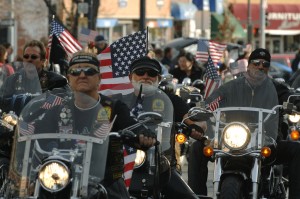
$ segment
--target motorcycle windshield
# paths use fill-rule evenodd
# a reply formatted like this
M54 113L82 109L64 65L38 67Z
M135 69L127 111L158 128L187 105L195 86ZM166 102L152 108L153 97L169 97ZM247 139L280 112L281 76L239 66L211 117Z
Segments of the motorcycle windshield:
M1 108L3 112L7 112L12 111L19 115L22 108L32 99L36 96L41 95L42 91L40 84L39 77L35 66L31 63L26 62L22 62L23 67L14 74L8 77L1 75L1 79L0 82L3 83L1 87L0 95L1 99Z
M122 101L128 106L131 111L131 114L137 118L140 113L147 112L154 112L162 115L162 122L158 124L147 123L144 125L156 133L157 139L160 143L161 150L166 151L171 148L171 143L170 141L173 122L173 105L169 97L161 90L154 86L147 85L142 88L142 93L132 93L122 96Z
M9 191L16 197L38 197L41 190L46 190L52 193L67 189L71 195L78 196L87 197L89 186L97 187L104 178L109 140L108 136L114 121L109 119L111 113L109 109L101 106L100 101L80 93L66 93L70 98L62 98L50 92L46 92L39 96L25 106L19 117L11 161L9 177L12 183L9 183Z

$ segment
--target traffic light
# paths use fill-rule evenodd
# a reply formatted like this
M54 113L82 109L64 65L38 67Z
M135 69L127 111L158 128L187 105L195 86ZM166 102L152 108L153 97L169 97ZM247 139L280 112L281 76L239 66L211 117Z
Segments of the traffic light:
M268 12L266 10L265 15L265 25L266 27L270 25L270 23L268 17Z
M254 37L258 37L259 35L259 28L255 28L254 27L253 32Z

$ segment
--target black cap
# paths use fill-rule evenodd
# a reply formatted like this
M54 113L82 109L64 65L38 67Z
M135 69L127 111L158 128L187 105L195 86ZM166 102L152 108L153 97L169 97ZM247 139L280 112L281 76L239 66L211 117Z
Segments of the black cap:
M248 61L249 63L251 60L260 59L264 59L266 61L270 62L271 58L270 54L268 50L261 48L257 48L259 49L255 49L250 55Z
M149 68L154 70L160 73L158 74L161 74L162 69L160 64L157 60L149 58L148 56L143 56L145 57L142 57L138 59L134 60L130 66L130 71L131 73L135 71L136 69L143 68Z
M106 40L103 35L97 35L94 40L96 42L106 41Z

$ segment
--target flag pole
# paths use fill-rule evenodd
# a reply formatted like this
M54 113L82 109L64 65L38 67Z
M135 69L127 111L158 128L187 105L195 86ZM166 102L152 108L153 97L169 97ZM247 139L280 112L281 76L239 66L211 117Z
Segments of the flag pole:
M209 44L210 40L209 39L207 44L208 44L207 50L208 48L208 55L210 58L210 45Z
M52 63L50 63L50 59L51 55L52 43L50 48L47 46L48 50L49 49L47 57L47 61L49 65L50 64L51 67ZM51 34L54 34L52 32L52 28L53 22L55 19L55 15L52 15L52 21L50 25L50 32L49 36L50 38ZM53 35L51 36L53 37ZM52 42L52 40L50 41ZM49 41L49 38L48 39ZM49 46L49 43L48 44Z
M148 25L146 28L146 54L148 54Z

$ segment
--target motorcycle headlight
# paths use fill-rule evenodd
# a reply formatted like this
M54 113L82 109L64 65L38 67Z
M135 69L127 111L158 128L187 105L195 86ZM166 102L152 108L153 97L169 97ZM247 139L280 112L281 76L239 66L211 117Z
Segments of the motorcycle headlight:
M14 113L10 113L3 115L3 120L9 124L15 126L17 124L18 118Z
M250 131L248 127L242 123L236 122L232 122L234 123L231 123L226 126L225 127L222 134L223 136L223 142L226 147L231 150L237 150L244 149L248 144L250 140L250 135L251 137Z
M134 168L138 168L143 165L143 164L145 161L146 156L145 152L141 150L137 150L136 155L135 161Z
M57 192L61 190L66 187L69 182L70 177L70 173L68 167L63 163L59 161L49 161L44 164L40 169L38 177L39 181L43 188L50 192Z
M288 120L293 123L298 123L300 120L300 115L296 114L292 115L288 115Z

